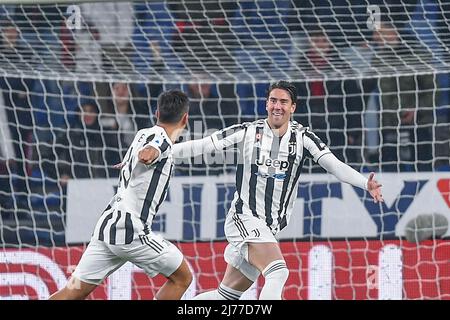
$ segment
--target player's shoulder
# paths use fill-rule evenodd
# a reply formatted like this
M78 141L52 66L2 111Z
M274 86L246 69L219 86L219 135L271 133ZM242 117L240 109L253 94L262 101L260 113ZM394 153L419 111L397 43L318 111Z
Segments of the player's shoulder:
M161 127L157 126L154 126L145 128L139 130L138 133L143 133L148 135L153 134L159 134L161 133L163 129Z
M265 123L265 119L260 119L250 122L244 122L240 125L244 128L248 128L253 127L251 128L260 127L264 127Z
M140 134L140 136L144 136L146 140L146 144L150 143L151 142L152 144L157 146L164 151L172 145L164 129L158 126L152 126L154 127L144 128L138 131L138 134Z
M138 132L142 132L141 131L148 136L151 136L155 138L156 139L165 140L169 140L169 138L163 128L155 125L155 126L147 128L142 129Z
M266 121L265 119L259 119L257 120L256 120L252 122L251 121L251 125L256 126L264 126Z
M242 123L234 124L225 128L219 131L225 132L233 131L239 131L245 129L251 125L251 123L249 122L244 122Z
M291 126L291 129L298 133L296 134L300 134L304 135L305 133L306 132L310 130L309 127L306 127L294 120L290 122Z

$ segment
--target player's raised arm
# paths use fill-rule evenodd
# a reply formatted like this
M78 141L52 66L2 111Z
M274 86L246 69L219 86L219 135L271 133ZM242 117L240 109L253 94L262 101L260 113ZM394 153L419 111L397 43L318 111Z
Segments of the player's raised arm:
M322 156L318 161L319 165L338 178L339 180L361 188L368 191L373 198L375 203L379 202L383 202L381 191L381 185L374 178L374 174L375 173L371 172L368 179L352 168L338 159L331 153L327 153Z
M178 143L173 146L173 155L174 159L179 159L195 157L202 154L211 152L217 149L216 148L212 140L211 136L207 136L207 137L200 139L187 141L187 142Z
M231 126L215 132L209 136L204 138L175 144L173 147L173 157L179 159L195 157L203 154L207 154L217 150L222 150L237 143L243 139L246 127L249 124L245 123Z

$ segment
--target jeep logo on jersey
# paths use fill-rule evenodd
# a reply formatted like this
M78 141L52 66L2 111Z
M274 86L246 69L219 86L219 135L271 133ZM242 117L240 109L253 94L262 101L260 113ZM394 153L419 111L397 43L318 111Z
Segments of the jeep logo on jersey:
M258 159L254 162L259 166L264 165L268 167L278 168L279 169L284 171L288 169L289 165L288 161L286 161L275 159L267 158L263 155L261 159Z

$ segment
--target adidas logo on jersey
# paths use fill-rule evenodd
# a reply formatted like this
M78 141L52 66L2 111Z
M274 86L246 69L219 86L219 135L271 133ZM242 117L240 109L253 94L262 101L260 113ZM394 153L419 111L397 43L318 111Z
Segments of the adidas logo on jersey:
M282 170L284 171L288 169L289 165L288 161L281 160L275 159L267 158L264 156L261 157L263 158L255 160L256 165L260 166L264 165L268 167L271 167Z

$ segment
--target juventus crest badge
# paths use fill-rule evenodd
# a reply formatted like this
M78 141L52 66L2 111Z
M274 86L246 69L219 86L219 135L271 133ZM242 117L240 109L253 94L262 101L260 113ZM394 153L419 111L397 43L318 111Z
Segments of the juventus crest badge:
M294 142L289 142L288 148L289 154L290 155L295 155L297 151L296 148L297 150L296 143Z

